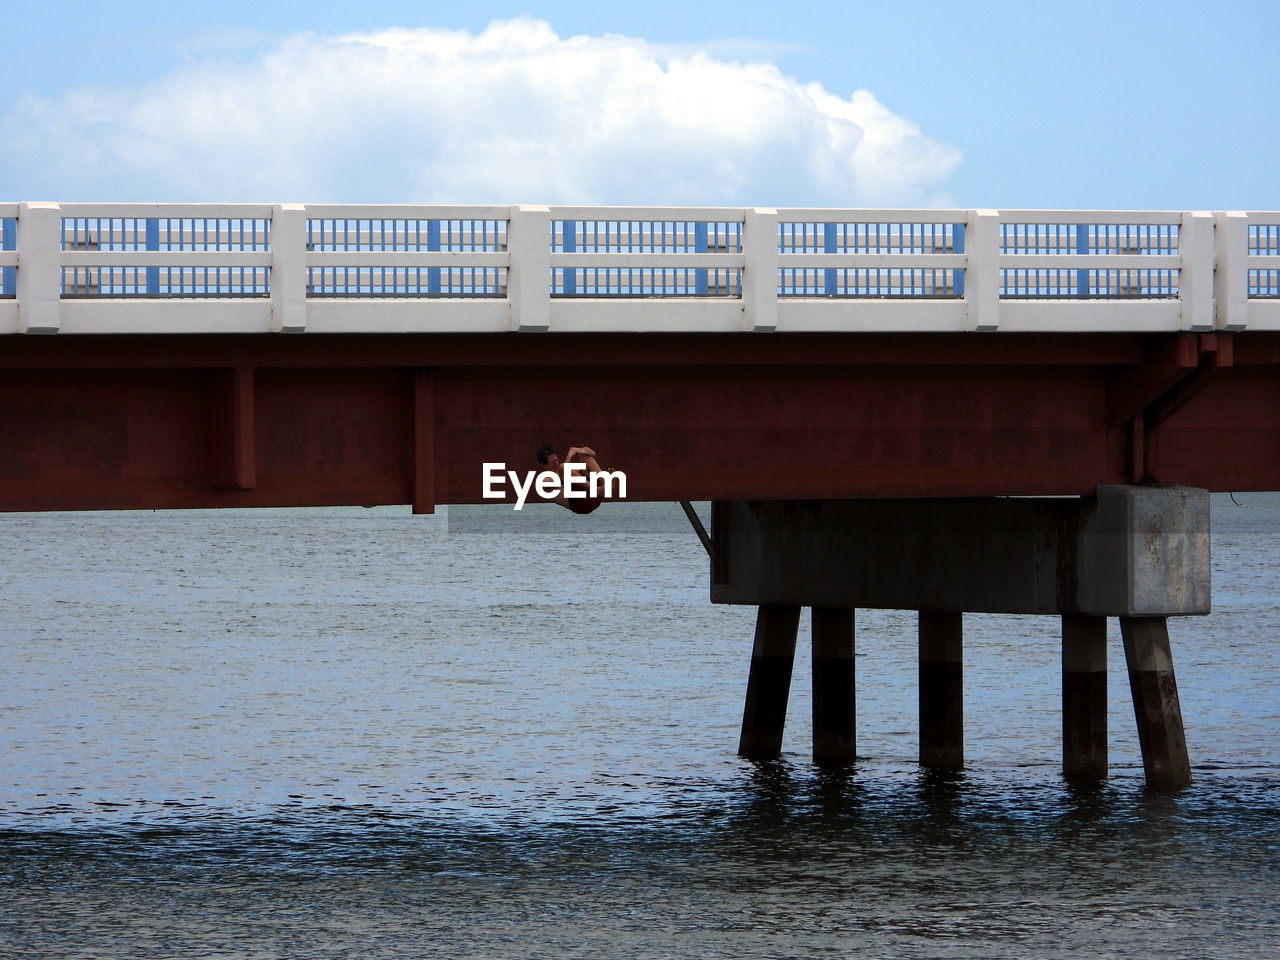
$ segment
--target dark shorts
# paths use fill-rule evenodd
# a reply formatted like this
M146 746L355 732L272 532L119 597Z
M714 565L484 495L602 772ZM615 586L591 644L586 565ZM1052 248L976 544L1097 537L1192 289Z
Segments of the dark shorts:
M588 497L584 498L566 498L566 502L571 510L577 514L588 514L594 511L602 502L601 498L597 497Z

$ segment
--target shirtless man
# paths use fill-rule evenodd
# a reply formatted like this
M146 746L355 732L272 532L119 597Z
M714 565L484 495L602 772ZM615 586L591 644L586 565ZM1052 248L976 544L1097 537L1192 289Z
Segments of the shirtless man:
M570 447L563 461L552 444L544 444L537 452L537 460L545 469L563 474L562 467L564 463L580 462L586 465L588 477L602 470L597 461L595 451L588 447ZM562 492L555 502L559 503L577 514L587 514L593 512L602 502L600 497L590 496L582 498L566 498Z

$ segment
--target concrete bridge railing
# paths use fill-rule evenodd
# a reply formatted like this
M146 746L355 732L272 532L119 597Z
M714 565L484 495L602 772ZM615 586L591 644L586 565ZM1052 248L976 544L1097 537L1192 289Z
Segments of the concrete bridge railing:
M1187 331L1280 329L1280 212L906 210L761 208L196 204L0 203L0 333L62 333L646 331Z

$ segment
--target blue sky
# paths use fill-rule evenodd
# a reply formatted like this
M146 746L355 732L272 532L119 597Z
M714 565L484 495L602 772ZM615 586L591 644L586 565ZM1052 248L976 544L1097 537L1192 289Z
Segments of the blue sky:
M1274 95L1280 2L1193 3L793 2L778 4L648 2L621 6L552 0L535 3L312 2L305 5L233 0L216 4L5 2L6 68L0 75L0 199L209 200L867 204L1095 208L1274 209L1280 207L1280 118ZM505 31L488 25L517 18Z

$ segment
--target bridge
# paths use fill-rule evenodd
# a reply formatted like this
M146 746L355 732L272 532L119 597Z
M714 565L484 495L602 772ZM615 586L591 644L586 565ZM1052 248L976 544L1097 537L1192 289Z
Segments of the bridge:
M1280 354L1280 213L211 205L0 203L0 366L8 442L0 456L0 509L36 509L413 502L415 509L480 500L480 461L524 462L544 437L588 437L631 475L634 500L1089 494L1100 483L1158 480L1216 490L1280 490L1280 415L1274 378Z
M853 756L853 610L860 605L920 609L922 762L947 768L960 764L960 615L983 610L1062 615L1064 629L1064 766L1095 776L1105 764L1105 617L1122 619L1149 780L1178 784L1189 779L1164 618L1209 612L1206 491L1280 490L1280 212L927 210L193 204L0 203L0 511L410 503L416 512L481 500L483 462L531 466L540 442L589 443L628 478L628 499L714 501L712 599L761 608L741 752L777 755L800 607L814 607L815 695L815 756ZM876 579L877 563L920 575Z

